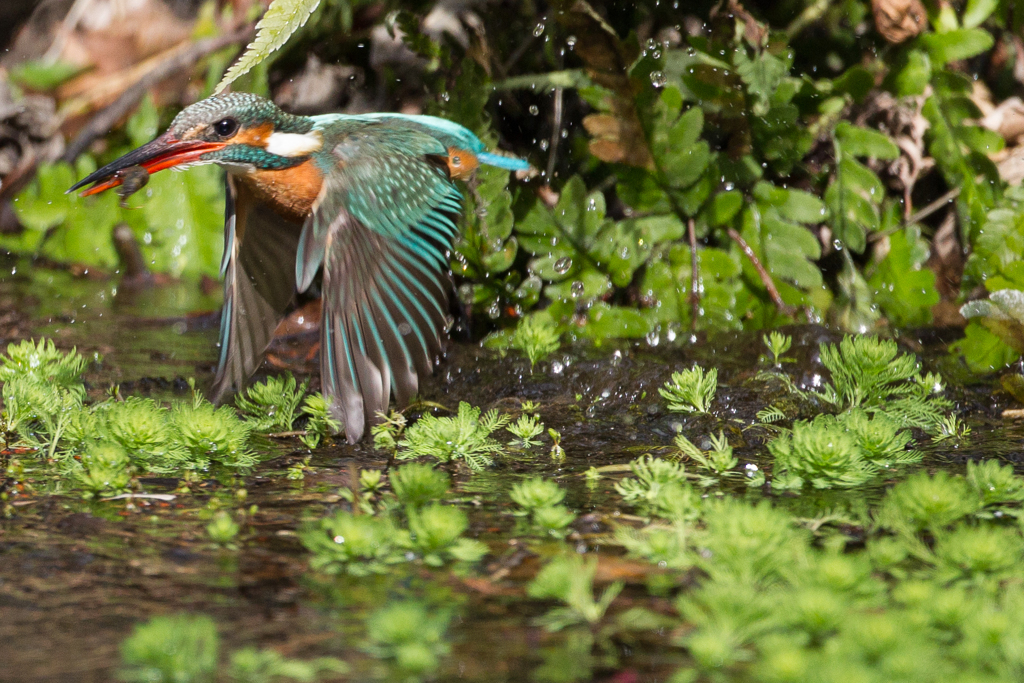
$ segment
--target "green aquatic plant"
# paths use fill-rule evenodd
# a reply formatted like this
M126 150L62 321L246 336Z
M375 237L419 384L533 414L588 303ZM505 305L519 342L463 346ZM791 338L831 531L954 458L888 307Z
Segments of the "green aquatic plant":
M846 336L837 345L825 344L820 345L821 361L831 374L831 380L818 395L825 401L841 410L861 408L870 413L883 412L901 425L917 427L929 431L935 431L952 404L940 394L944 389L940 376L929 373L922 377L917 359L911 354L900 353L895 341L868 336Z
M781 356L787 352L791 347L792 343L792 337L772 329L768 334L763 335L762 340L772 357L774 366L780 366L782 361Z
M58 350L52 339L40 339L36 342L29 340L8 344L6 356L0 356L0 382L7 382L16 378L30 379L46 384L59 386L74 392L84 399L85 391L81 378L87 362L74 348L67 352Z
M919 462L922 456L919 452L907 449L913 440L911 433L903 429L901 425L886 412L877 412L869 416L864 410L854 409L839 414L836 418L823 417L823 421L835 420L835 424L852 436L860 448L864 459L879 467L889 467Z
M576 519L576 515L564 505L555 505L534 509L530 518L534 526L548 535L557 538L563 538L571 531L569 527Z
M921 457L918 452L905 450L911 439L910 433L900 429L896 422L883 413L877 413L871 418L864 411L857 409L836 416L820 415L811 421L799 421L768 444L769 452L774 456L774 478L772 484L775 489L800 489L806 482L817 488L847 488L861 485L876 475L880 469L919 461Z
M597 569L597 558L585 559L577 554L557 556L544 566L527 588L527 593L531 598L556 600L563 603L563 607L554 608L540 618L539 622L548 630L554 632L576 624L597 625L603 618L608 608L624 587L623 582L616 582L610 585L595 600L594 591L594 579Z
M774 583L783 577L785 569L802 559L806 548L806 535L795 528L792 517L785 512L772 507L767 500L753 506L730 497L710 502L704 509L703 517L705 526L694 534L693 545L707 552L698 554L698 565L714 579L753 585Z
M448 654L450 647L446 639L446 634L452 615L451 610L413 601L402 601L390 604L375 611L366 619L366 638L364 649L373 657L392 661L396 670L392 679L410 682L420 681L429 676L439 667L441 658Z
M784 433L769 443L768 448L774 459L774 470L773 487L781 489L799 489L807 482L816 488L851 487L861 485L870 479L875 473L875 468L865 460L855 438L832 421L819 418L812 422L795 422L791 431Z
M514 484L510 492L510 499L522 509L517 514L526 515L540 508L555 506L561 503L565 497L565 491L554 481L540 477L534 477Z
M413 508L408 509L408 516L410 539L409 547L421 554L424 563L431 566L441 566L448 560L475 562L481 559L489 550L485 544L479 541L461 537L468 528L469 522L466 513L458 508L435 503L417 509Z
M537 315L530 315L522 318L509 338L508 346L525 354L529 360L532 368L540 361L559 349L561 336L557 328L548 318Z
M979 497L983 506L1000 506L1010 504L1018 504L1024 501L1024 478L1015 474L1012 466L1001 464L997 459L988 459L981 461L968 461L966 471L966 481Z
M245 647L231 653L226 677L234 683L277 683L288 680L300 683L311 683L326 678L334 679L338 675L348 673L349 668L345 662L331 657L322 657L306 661L287 658L274 650Z
M370 428L375 448L393 453L397 450L399 441L407 424L405 417L401 412L391 411L388 415L378 414L379 422Z
M83 386L69 388L57 382L47 382L30 375L13 377L5 382L2 391L6 428L9 433L17 433L20 442L31 448L38 449L49 461L55 458L62 439L75 420L78 412L82 410Z
M713 475L722 475L728 472L737 465L738 461L723 431L717 436L709 435L712 447L710 451L705 452L698 448L682 434L677 435L673 441L681 456L693 460L704 470Z
M965 440L971 433L971 427L963 422L957 415L947 415L942 417L936 427L933 441L937 442L951 439L957 441Z
M450 476L428 464L410 463L397 468L388 475L392 489L399 501L405 506L420 507L443 498L449 489L450 485Z
M616 527L614 535L615 542L625 548L630 557L642 559L657 565L673 569L687 569L693 565L693 560L688 551L687 541L689 534L688 525L681 523L674 523L670 528L650 526L637 530L624 525Z
M339 510L335 514L308 525L298 531L300 542L313 554L309 566L315 570L330 574L346 573L357 576L386 572L388 565L404 561L402 550L409 545L408 532L397 528L387 516L356 515L344 510Z
M511 499L520 508L512 514L528 517L533 525L548 534L557 537L562 537L567 533L569 525L575 520L575 516L568 508L561 504L565 497L565 491L553 481L539 477L535 477L514 484L510 492Z
M93 412L97 419L90 426L101 435L119 444L140 467L152 472L175 472L187 456L169 422L170 412L150 398L128 397L122 401L107 401L95 407Z
M713 368L705 373L704 369L695 365L692 369L676 372L672 374L671 380L659 389L659 393L668 403L669 412L678 412L704 414L709 411L717 389L717 381L718 373L717 369Z
M193 469L206 469L211 461L233 467L247 467L255 464L256 460L249 448L250 426L241 420L230 406L216 407L200 397L190 403L176 403L172 409L170 419L172 427L186 452L188 459L182 466Z
M527 449L533 446L537 446L542 443L534 438L544 432L545 427L536 416L524 413L515 422L511 422L505 429L518 438L509 443Z
M119 673L121 680L131 683L206 683L214 680L218 665L219 637L215 623L210 617L203 615L178 614L170 616L159 616L135 627L132 634L121 644L122 669Z
M565 451L561 443L562 437L561 433L559 431L552 428L548 428L548 434L552 441L552 445L550 451L550 456L553 461L561 461L565 459L566 455Z
M481 416L481 409L461 401L456 417L436 417L428 413L406 430L405 437L399 444L398 459L410 459L418 457L433 457L442 462L463 461L472 471L480 471L493 462L493 455L503 451L502 445L490 436L493 432L506 426L511 418L492 409Z
M226 546L233 543L240 531L240 525L234 520L229 512L221 510L216 513L211 521L206 526L206 530L207 534L214 543Z
M216 680L227 680L236 683L282 683L289 680L298 683L313 683L328 675L348 672L348 666L338 659L327 657L306 661L286 658L274 651L246 647L231 653L226 667L219 666L220 638L215 624L210 617L203 615L178 614L169 616L158 616L136 626L133 632L121 645L122 666L117 678L128 683L212 683Z
M1019 567L1024 559L1024 540L1017 529L994 527L983 525L975 527L962 524L952 531L937 536L934 552L938 564L936 579L943 583L962 581L973 583L1002 580L1020 575Z
M886 495L877 516L879 525L896 530L907 528L913 531L928 530L935 533L955 522L976 512L981 506L981 499L964 479L941 470L932 475L922 471L893 486Z
M268 377L265 382L253 384L243 393L237 395L234 403L254 431L262 433L288 432L292 430L297 411L308 387L308 380L299 385L290 372L280 376Z
M630 469L634 476L615 483L615 489L626 503L643 507L658 498L663 487L670 484L684 484L687 476L683 465L669 460L647 455L633 460L629 464Z
M300 439L306 447L312 449L318 447L322 441L328 439L341 429L341 423L331 416L328 404L321 393L317 392L306 396L300 412L307 417L305 433Z
M123 448L116 444L108 443L101 443L90 446L81 456L81 468L75 472L75 477L80 486L86 489L86 497L91 498L103 495L116 495L126 490L131 483L130 460Z

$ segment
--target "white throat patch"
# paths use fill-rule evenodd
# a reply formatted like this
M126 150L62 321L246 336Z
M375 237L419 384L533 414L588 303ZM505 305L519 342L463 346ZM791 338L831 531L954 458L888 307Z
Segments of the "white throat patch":
M314 130L304 134L274 132L267 138L266 151L272 154L285 157L294 157L303 156L319 150L322 146L322 137L319 131Z

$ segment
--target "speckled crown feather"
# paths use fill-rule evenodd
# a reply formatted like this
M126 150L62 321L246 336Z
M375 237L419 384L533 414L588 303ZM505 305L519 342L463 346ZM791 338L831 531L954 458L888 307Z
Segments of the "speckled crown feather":
M313 121L307 117L292 115L284 112L271 101L250 93L234 92L213 96L191 105L180 112L171 123L170 130L176 137L181 137L187 131L194 129L197 125L210 124L227 117L234 118L244 127L266 122L272 122L276 131L288 133L305 133L312 129Z

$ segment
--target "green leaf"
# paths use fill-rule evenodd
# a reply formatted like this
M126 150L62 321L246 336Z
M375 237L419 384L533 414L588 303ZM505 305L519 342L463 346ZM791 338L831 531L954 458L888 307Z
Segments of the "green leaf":
M222 92L235 80L266 60L269 56L285 44L295 31L302 27L319 4L321 0L274 0L256 27L257 35L240 59L230 68L216 88L216 93Z
M53 90L63 83L82 71L82 66L60 61L49 64L39 61L30 61L17 64L11 67L9 74L10 80L19 85L35 91L49 91Z
M921 238L919 228L911 226L904 231L897 232L889 236L889 251L869 280L869 284L874 290L874 299L882 307L891 323L897 326L923 326L931 321L931 307L939 302L940 296L935 287L935 273L923 266L929 255L929 244Z
M926 51L920 50L909 50L895 69L890 75L891 81L890 86L897 96L903 97L923 94L931 78L932 74L931 59Z
M990 331L980 322L971 320L965 329L965 337L954 344L952 348L963 356L971 370L980 373L987 373L999 370L1018 360L1020 356L1012 349L996 334Z
M965 29L971 29L981 25L999 6L999 0L968 0L964 12L962 19L962 24Z
M899 149L887 136L878 131L855 126L843 120L836 127L835 134L842 144L844 153L854 156L866 157L884 160L892 160L899 157Z
M717 226L723 225L732 220L742 207L743 199L742 194L734 189L716 194L709 205L708 210L708 220L712 225Z
M952 30L944 33L928 33L920 36L919 40L929 52L931 57L937 64L944 65L950 62L963 60L988 51L994 44L994 38L986 31L979 28L964 28Z

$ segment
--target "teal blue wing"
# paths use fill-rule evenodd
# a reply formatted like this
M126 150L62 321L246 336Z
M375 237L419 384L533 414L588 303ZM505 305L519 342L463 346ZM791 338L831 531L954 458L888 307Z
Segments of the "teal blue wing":
M336 417L344 424L348 441L357 442L377 412L386 412L392 393L401 405L418 393L419 377L430 373L441 348L447 324L447 301L451 289L448 254L457 231L454 219L460 209L460 195L448 176L442 157L447 150L436 140L420 132L373 125L340 139L331 152L334 166L326 176L320 200L304 228L296 269L299 289L306 287L323 264L323 310L321 328L321 382Z
M240 390L261 362L275 330L295 296L295 262L301 225L283 219L270 208L256 199L243 184L234 182L229 175L227 185L224 258L221 265L224 278L224 303L221 316L220 355L213 391L215 400L219 402L234 392Z

